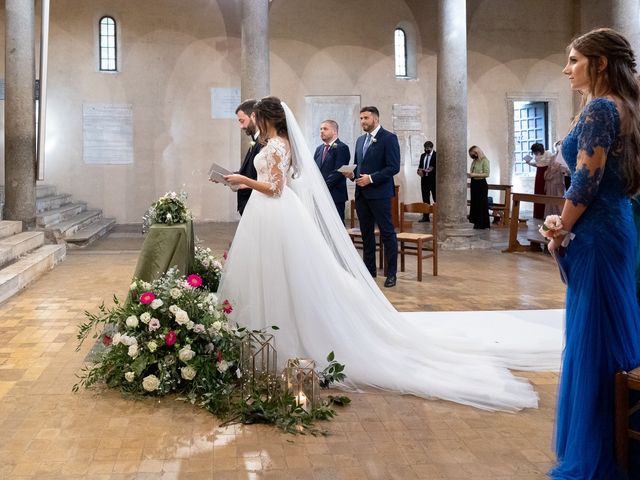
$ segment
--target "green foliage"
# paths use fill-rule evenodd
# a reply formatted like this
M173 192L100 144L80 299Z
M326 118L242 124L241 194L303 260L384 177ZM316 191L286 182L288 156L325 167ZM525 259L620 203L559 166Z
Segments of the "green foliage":
M332 350L327 357L328 364L320 374L320 386L323 388L328 388L332 383L339 382L343 381L346 377L344 373L345 366L335 361L335 356Z

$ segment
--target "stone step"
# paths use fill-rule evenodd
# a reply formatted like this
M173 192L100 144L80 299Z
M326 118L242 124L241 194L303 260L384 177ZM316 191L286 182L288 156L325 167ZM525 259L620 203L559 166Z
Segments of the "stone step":
M69 203L55 209L47 210L38 214L36 217L36 225L39 227L48 228L61 221L69 219L78 214L86 210L86 202L77 202L75 203Z
M36 198L41 198L56 195L56 188L54 185L42 184L36 184ZM5 189L4 185L0 185L0 203L4 204L5 195L4 194Z
M70 203L71 194L56 194L42 197L36 199L36 212L39 213L47 210L59 208L63 205Z
M26 231L7 237L0 239L0 267L8 264L23 255L44 245L45 237L44 232L34 231Z
M22 221L16 221L2 220L0 223L0 238L8 237L9 236L14 235L22 231Z
M0 302L4 301L18 292L41 275L52 268L58 263L63 260L66 254L66 245L44 245L29 253L12 264L0 270Z
M52 225L44 230L48 240L57 243L64 242L66 237L74 234L89 224L99 221L102 217L102 211L98 209L88 209L67 219Z
M116 222L114 218L102 218L98 221L94 222L79 230L74 234L65 236L64 239L69 246L81 247L89 244L107 234L114 227Z

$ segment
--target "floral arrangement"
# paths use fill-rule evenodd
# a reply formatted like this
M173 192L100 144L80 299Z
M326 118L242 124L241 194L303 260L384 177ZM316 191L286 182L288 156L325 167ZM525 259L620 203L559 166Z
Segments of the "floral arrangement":
M184 223L191 219L192 215L186 205L187 194L184 191L178 194L175 192L168 192L154 202L149 209L143 216L143 231L146 231L151 224L158 223L170 225Z
M223 265L222 261L213 255L210 248L205 248L195 245L194 260L191 268L191 272L200 276L203 282L203 286L211 291L217 291L222 273Z
M114 307L110 308L100 305L98 316L87 312L88 321L80 326L78 349L98 324L104 324L101 333L95 333L94 338L99 336L106 349L95 359L96 363L83 369L79 383L73 387L76 392L80 386L88 387L100 381L128 393L160 395L175 392L184 394L194 402L205 391L218 398L229 394L239 373L237 367L238 347L237 338L242 336L242 330L230 326L226 315L233 310L228 301L220 302L215 294L201 287L204 282L199 275L180 276L174 268L159 279L151 283L135 280L131 283L128 302L121 302L114 296Z
M128 299L124 302L113 296L114 305L108 308L102 303L97 314L85 312L88 320L79 326L77 351L88 337L100 338L101 349L81 371L74 392L101 382L126 394L159 396L175 393L182 399L205 408L217 416L230 422L253 423L271 423L291 433L325 433L314 427L314 421L330 419L335 415L332 405L346 405L351 401L346 397L331 397L312 411L305 410L282 386L268 395L258 387L248 392L243 387L240 356L243 339L252 333L243 327L231 325L227 316L234 310L228 300L221 300L207 288L207 282L218 283L221 266L208 249L198 249L196 257L202 265L206 265L211 278L205 279L196 272L184 277L174 268L152 283L135 280L130 285ZM320 376L323 387L344 379L344 366L336 362L330 353L327 366Z
M540 226L539 231L544 237L549 238L553 238L557 236L565 235L567 232L564 228L563 224L562 219L559 215L548 215L545 219L542 225Z

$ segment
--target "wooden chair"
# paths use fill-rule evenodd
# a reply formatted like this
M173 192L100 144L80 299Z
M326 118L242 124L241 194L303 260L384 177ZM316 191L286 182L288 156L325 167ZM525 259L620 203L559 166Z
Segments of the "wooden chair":
M362 234L359 228L356 227L356 219L355 200L350 200L350 228L346 229L348 234L354 244L355 248L359 249L363 249ZM376 250L379 254L379 267L384 269L384 255L382 241L377 227L374 232L376 237Z
M640 401L637 402L630 406L630 392L640 392L640 367L638 367L629 372L620 372L616 374L615 381L615 416L614 420L615 430L615 446L616 458L619 465L623 470L628 471L629 467L629 438L640 442L640 431L633 429L630 425L629 420L632 415L640 415Z
M437 208L437 204L417 203L406 204L400 203L400 226L401 230L397 235L397 239L400 245L399 252L401 263L400 271L405 272L405 255L417 256L417 275L418 281L422 281L422 262L424 258L432 257L433 265L433 276L437 276L437 225L438 221ZM405 218L405 213L420 213L424 215L432 214L433 218L431 224L433 229L431 234L421 233L404 232ZM423 251L423 248L427 242L431 242L432 247L431 251Z

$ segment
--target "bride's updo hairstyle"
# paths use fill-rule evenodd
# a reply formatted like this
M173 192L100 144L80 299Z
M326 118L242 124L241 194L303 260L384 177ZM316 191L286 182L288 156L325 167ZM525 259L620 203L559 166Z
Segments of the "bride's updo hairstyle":
M260 140L264 145L268 139L266 136L267 132L267 125L273 125L278 135L288 137L288 132L284 109L281 104L281 100L274 96L269 96L263 98L256 103L254 109L256 117L256 124L260 132Z
M583 108L595 96L603 97L612 94L620 99L621 117L621 143L613 148L621 148L623 159L623 173L626 184L625 193L630 196L636 194L640 189L640 88L637 76L635 56L627 39L614 30L607 28L600 28L591 31L577 38L569 45L568 50L573 48L588 59L588 70L590 85L588 94L584 95L582 100ZM600 65L600 58L606 58L607 64L603 70Z

